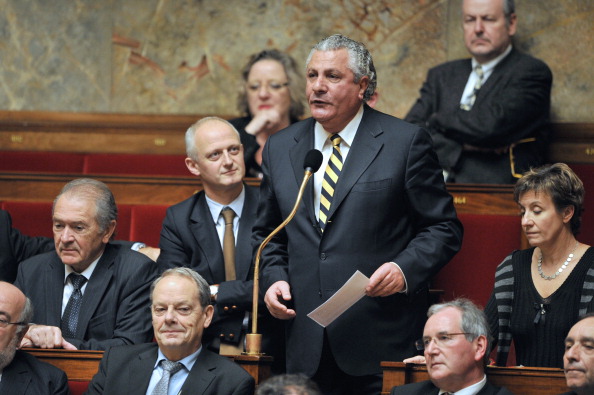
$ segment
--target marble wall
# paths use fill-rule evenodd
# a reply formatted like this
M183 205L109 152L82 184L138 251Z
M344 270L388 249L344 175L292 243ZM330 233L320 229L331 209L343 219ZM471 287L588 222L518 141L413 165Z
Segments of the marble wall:
M365 43L374 57L379 78L380 110L402 117L412 105L429 68L446 60L467 56L462 40L460 18L460 0L97 0L0 0L0 109L25 110L176 114L237 114L235 103L240 70L250 54L264 48L280 48L294 56L302 67L312 45L325 36L339 32ZM589 64L593 61L594 0L516 0L519 23L516 46L548 62L554 74L553 116L556 121L593 122L594 87Z

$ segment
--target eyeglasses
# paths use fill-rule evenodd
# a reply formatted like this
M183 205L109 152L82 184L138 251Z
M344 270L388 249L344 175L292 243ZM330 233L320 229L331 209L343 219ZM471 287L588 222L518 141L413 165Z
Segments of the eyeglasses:
M289 82L284 82L270 81L263 85L259 82L247 82L247 89L252 92L257 92L262 88L260 87L265 86L267 91L270 92L276 92L289 85Z
M10 322L4 319L0 319L0 328L5 328L9 325L16 325L20 326L27 325L27 323L23 322Z
M470 333L441 333L434 337L425 337L422 339L416 341L415 344L417 350L422 351L426 349L432 341L435 341L435 345L439 347L446 347L450 345L453 340L453 336L460 335L470 335Z

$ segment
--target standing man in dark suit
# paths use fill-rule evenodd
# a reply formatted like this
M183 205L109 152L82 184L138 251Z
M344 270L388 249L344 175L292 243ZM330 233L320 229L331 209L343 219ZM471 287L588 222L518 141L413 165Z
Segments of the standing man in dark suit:
M191 173L201 178L203 190L182 202L168 208L161 232L159 263L169 267L182 266L191 268L204 277L211 286L215 308L213 322L205 332L203 343L212 350L225 355L235 355L242 352L252 298L253 283L250 271L252 260L251 235L256 216L258 197L258 188L244 185L245 168L243 150L238 132L228 121L215 117L202 118L186 131L186 165ZM234 215L232 226L235 243L234 260L232 269L235 273L227 273L224 250L225 226L224 212L230 208ZM273 332L267 331L264 337L265 352L281 360L285 356L281 354L282 326L279 331L277 323L277 330ZM269 315L269 320L262 320L264 325L269 325L272 320ZM280 341L271 341L274 336Z
M442 393L451 394L464 390L464 394L471 395L513 395L509 390L492 385L487 379L485 371L489 359L491 339L489 326L484 312L476 307L469 299L457 299L450 302L431 306L428 312L428 319L424 329L422 339L417 342L417 348L424 351L429 376L431 380L395 387L391 390L391 395L437 395Z
M264 177L261 186L258 217L254 231L254 245L258 246L287 216L293 208L303 174L304 157L313 147L323 152L324 158L321 169L328 168L329 181L321 170L305 188L303 201L291 223L267 245L263 252L261 276L266 305L274 317L287 321L287 372L301 372L314 379L325 393L348 394L380 393L381 387L380 361L402 358L414 352L414 341L422 331L428 302L428 281L461 247L462 227L456 216L451 196L447 193L429 135L423 129L372 109L364 103L374 92L376 80L372 58L364 45L341 35L334 35L323 40L312 49L306 67L307 84L306 93L313 118L297 123L270 137L264 149L263 162ZM357 270L370 278L363 298L324 329L306 315L330 298ZM332 201L327 187L334 185ZM342 156L343 166L337 162L338 153ZM340 136L341 142L329 140Z
M68 388L66 374L59 369L47 363L38 360L33 356L17 349L24 335L33 316L33 307L31 302L20 290L10 283L0 281L0 394L23 395L66 395L70 393Z
M188 268L173 268L164 272L151 286L151 308L154 333L156 343L128 346L114 347L104 353L98 372L90 383L87 394L125 395L164 394L219 395L249 395L254 393L254 380L243 368L226 358L211 352L201 345L203 330L209 326L213 316L213 307L210 303L209 285L199 274ZM173 369L167 374L168 369Z
M84 178L74 180L66 184L54 202L52 215L55 250L30 258L20 264L15 284L31 299L36 309L34 319L35 324L30 327L20 346L27 347L103 350L114 345L140 343L152 340L151 328L148 314L150 282L160 273L157 264L144 255L121 245L109 243L115 231L117 216L117 207L112 193L105 184L97 180Z
M582 317L578 321L570 330L565 341L564 368L567 385L572 391L568 392L562 395L590 395L594 393L594 313L589 313Z
M512 46L512 38L516 31L517 19L513 0L463 0L462 10L465 46L473 58L451 61L431 69L420 92L420 96L404 120L427 127L432 136L436 151L448 182L505 184L514 183L525 170L543 163L550 132L549 127L550 96L553 75L545 63L528 55L521 53Z

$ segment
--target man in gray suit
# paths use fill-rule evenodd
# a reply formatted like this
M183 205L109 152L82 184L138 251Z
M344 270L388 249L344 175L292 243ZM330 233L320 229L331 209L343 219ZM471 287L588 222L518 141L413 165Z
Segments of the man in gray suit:
M422 329L428 304L428 281L461 247L462 227L456 216L451 196L447 193L429 135L423 129L372 109L365 104L374 92L376 81L372 58L364 45L341 35L334 35L323 40L314 47L307 62L307 96L313 117L294 124L269 138L263 153L263 174L257 220L254 229L254 246L258 246L291 213L304 173L304 158L313 147L323 152L324 159L321 169L307 186L295 217L281 233L274 237L263 251L261 277L267 307L274 317L287 321L287 372L304 373L318 383L324 393L355 394L379 393L381 389L381 361L407 357L414 352L414 341ZM306 315L329 299L357 270L371 278L365 289L366 296L324 329ZM336 159L339 149L343 161L340 176L335 171L341 162ZM332 200L329 205L328 186L334 186Z
M70 394L65 373L59 369L47 363L38 360L33 356L23 351L17 350L21 340L24 335L33 316L33 307L31 301L15 286L6 282L0 281L0 394L23 395L65 395Z
M219 395L250 395L254 393L255 381L245 370L227 358L211 352L201 345L203 331L210 325L213 315L213 307L210 303L209 285L199 274L188 268L173 268L164 272L151 286L151 310L154 333L156 343L128 346L114 347L105 352L100 364L99 370L90 383L87 394L125 395L164 394Z
M420 92L420 96L404 120L426 127L433 137L434 145L448 182L505 184L514 183L525 170L543 163L550 132L549 121L552 74L546 63L518 51L512 44L512 38L516 32L517 22L513 0L463 0L462 4L464 40L466 47L472 58L450 61L430 69Z
M513 395L509 390L492 385L487 379L485 372L485 368L489 360L491 338L486 317L483 311L477 308L469 299L457 299L450 302L433 305L428 312L429 317L424 328L422 339L417 342L417 349L424 351L429 376L431 380L395 387L391 390L391 395L436 395L442 393L449 394L464 390L464 394L473 395Z

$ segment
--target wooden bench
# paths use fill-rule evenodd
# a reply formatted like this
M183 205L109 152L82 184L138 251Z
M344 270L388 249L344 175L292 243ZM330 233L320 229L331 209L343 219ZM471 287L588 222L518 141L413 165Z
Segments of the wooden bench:
M489 366L486 371L488 379L494 384L498 386L504 386L509 389L512 393L520 395L557 395L567 391L565 376L562 369L552 368L514 367L499 367ZM425 365L407 364L400 362L382 362L383 378L382 394L389 394L392 388L396 386L428 380L429 378Z

